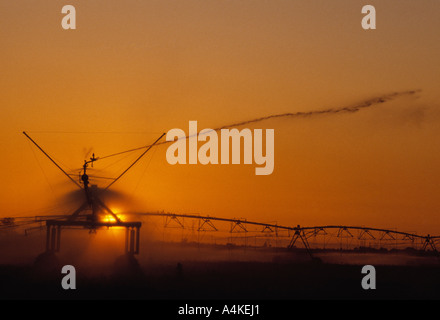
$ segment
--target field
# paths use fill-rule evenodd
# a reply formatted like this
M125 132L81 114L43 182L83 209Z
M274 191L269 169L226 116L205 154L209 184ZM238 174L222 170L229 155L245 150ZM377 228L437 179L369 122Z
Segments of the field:
M100 259L100 264L88 259L73 259L64 255L50 257L44 267L35 263L7 264L0 265L0 299L135 299L158 300L232 300L236 299L245 300L341 299L440 299L440 274L438 270L440 262L437 256L420 256L399 252L392 253L316 252L315 256L320 257L320 261L310 259L305 251L289 252L280 250L218 247L203 247L187 244L156 243L156 247L134 261L123 256ZM360 270L364 264L373 264L376 269L377 290L365 290L360 286L363 275ZM64 290L61 286L61 279L65 276L59 271L66 262L76 267L76 290Z

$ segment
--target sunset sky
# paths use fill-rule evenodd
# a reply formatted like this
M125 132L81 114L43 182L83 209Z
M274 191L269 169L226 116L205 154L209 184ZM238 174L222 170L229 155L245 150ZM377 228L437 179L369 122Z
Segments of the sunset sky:
M77 188L31 144L21 132L26 131L70 173L77 173L90 149L97 157L150 144L164 132L177 127L187 132L189 120L198 120L199 129L214 128L272 114L316 110L348 106L389 93L421 89L416 95L403 97L351 114L329 115L300 119L275 119L249 125L250 129L275 129L275 170L270 176L255 176L255 165L169 165L166 160L167 144L155 148L113 187L135 201L136 205L119 203L120 209L190 213L303 226L338 224L387 228L440 235L440 2L436 0L327 1L283 0L86 0L62 1L0 0L0 79L1 217L70 213L75 205L65 203L65 195ZM97 162L94 167L102 175L117 176L137 153L115 164ZM377 30L363 30L361 8L367 4L374 5L377 12ZM77 30L62 30L62 6L75 5L77 17Z

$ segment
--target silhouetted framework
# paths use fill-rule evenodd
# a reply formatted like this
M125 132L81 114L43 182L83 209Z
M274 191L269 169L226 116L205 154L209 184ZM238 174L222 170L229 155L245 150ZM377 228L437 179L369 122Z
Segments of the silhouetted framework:
M279 232L283 231L290 235L290 241L287 247L293 249L300 242L311 256L311 247L308 240L312 237L330 235L339 239L350 239L362 241L367 240L382 242L403 241L414 244L417 242L421 244L423 250L431 250L437 252L436 242L440 241L440 236L420 235L414 233L404 232L394 230L359 226L326 225L322 226L304 227L298 225L295 227L251 221L244 219L232 219L192 214L156 213L131 213L137 216L160 216L165 218L164 228L171 227L171 224L178 228L188 228L185 224L185 219L194 219L198 221L198 226L197 231L207 231L216 232L220 229L214 222L226 222L230 224L229 233L250 233L249 226L261 226L260 234L270 233L278 236Z
M120 221L112 222L96 222L91 225L90 222L84 221L55 220L54 220L47 220L46 223L47 232L46 241L46 251L51 252L59 252L62 227L79 227L88 229L92 232L99 228L106 227L108 228L113 227L123 227L126 229L125 244L125 252L129 254L139 254L140 230L141 222L124 222Z
M93 163L103 158L111 157L112 155L100 158L93 155L89 160L85 160L82 168L83 172L80 176L80 182L76 181L59 165L25 132L22 133L73 183L80 189L84 191L85 199L84 203L70 215L66 216L57 216L57 220L53 218L43 219L39 221L46 221L47 234L46 239L46 252L58 252L60 249L62 227L81 227L94 232L98 229L104 227L122 227L126 228L125 247L126 254L139 254L139 243L141 222L124 222L101 200L99 191L97 185L90 185L89 176L87 172L89 165L93 167ZM133 162L118 176L111 181L103 190L107 190L125 174L165 135L164 133L151 145L146 147L144 152ZM15 220L6 218L4 222L5 227L10 227L14 225ZM108 215L112 217L112 222L105 221L100 217L104 215Z
M312 247L309 240L317 236L328 236L341 240L375 241L381 244L403 241L410 246L420 245L422 250L429 250L438 253L436 245L440 240L440 236L420 235L413 233L377 228L354 226L331 225L307 227L296 226L296 227L238 219L233 219L192 214L157 213L153 212L150 213L124 213L124 215L133 215L139 217L164 217L164 228L172 228L189 229L188 220L197 222L196 228L192 223L192 229L198 232L227 232L231 234L244 234L245 240L248 233L255 233L277 237L283 232L290 239L287 248L292 249L297 248L298 243L312 256ZM47 233L46 250L57 253L60 249L60 239L62 227L80 227L88 229L92 232L99 228L122 227L126 228L125 241L125 251L130 254L139 254L139 233L142 222L124 222L120 220L109 222L78 220L71 220L72 215L54 215L52 216L20 217L1 218L0 223L0 231L21 227L25 227L25 234L34 229L40 229L46 224ZM229 228L220 228L219 223L229 224Z

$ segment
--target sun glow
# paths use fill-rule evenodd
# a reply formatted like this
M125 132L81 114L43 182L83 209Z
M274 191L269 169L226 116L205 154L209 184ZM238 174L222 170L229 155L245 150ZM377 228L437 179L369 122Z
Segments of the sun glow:
M104 216L103 221L104 222L115 223L116 221L115 217L113 215L109 214L108 214ZM119 216L118 217L119 219Z
M116 223L117 221L118 220L114 217L116 216L119 220L124 221L124 215L120 213L122 210L118 208L111 208L111 210L114 214L115 215L109 214L107 214L103 215L102 221L105 222L112 223Z

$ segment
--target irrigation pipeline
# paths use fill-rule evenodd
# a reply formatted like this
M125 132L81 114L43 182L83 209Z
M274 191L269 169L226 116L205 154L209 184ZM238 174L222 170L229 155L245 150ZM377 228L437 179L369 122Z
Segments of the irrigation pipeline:
M335 225L308 226L304 227L298 226L288 226L270 223L266 223L241 219L216 217L207 215L189 214L181 214L158 212L129 212L123 214L130 216L159 216L174 219L182 218L183 219L196 219L212 223L212 221L229 222L241 227L246 232L246 225L251 225L260 226L264 229L275 230L285 230L292 232L300 233L304 235L309 234L317 234L321 231L333 229L338 230L338 234L342 232L346 232L351 235L350 230L356 230L369 235L372 239L376 238L369 232L380 232L386 235L390 235L391 239L395 239L392 235L399 235L408 240L421 239L427 241L437 241L440 236L422 235L413 233L381 228L358 226ZM34 223L40 223L51 219L62 220L67 219L71 215L48 215L46 216L22 217L10 217L0 219L0 231L6 229L28 225Z

